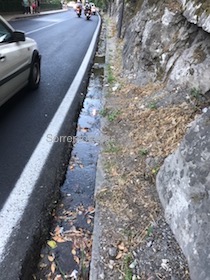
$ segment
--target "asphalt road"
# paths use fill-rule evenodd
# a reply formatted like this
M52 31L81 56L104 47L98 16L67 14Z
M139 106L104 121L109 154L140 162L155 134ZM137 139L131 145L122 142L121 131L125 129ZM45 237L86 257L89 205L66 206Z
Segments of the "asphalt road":
M70 154L71 144L67 141L63 142L47 141L49 135L56 136L74 135L76 127L76 118L84 96L84 92L91 64L93 60L99 34L101 21L99 16L93 16L90 21L77 17L73 10L51 15L13 21L11 23L15 28L23 30L38 42L42 56L42 80L38 92L28 92L23 90L9 102L0 108L0 129L1 133L0 142L0 202L1 206L0 213L0 262L1 280L28 280L35 267L41 247L49 232L51 213L59 199L60 187L66 171Z
M70 10L62 13L12 21L9 23L16 29L25 31L26 35L36 40L38 44L42 58L42 75L40 87L36 92L29 92L25 89L6 104L0 108L0 156L0 209L2 207L18 179L27 162L65 95L71 84L78 70L90 43L93 34L98 22L98 16L92 16L91 20L87 21L84 17L78 18L73 10Z

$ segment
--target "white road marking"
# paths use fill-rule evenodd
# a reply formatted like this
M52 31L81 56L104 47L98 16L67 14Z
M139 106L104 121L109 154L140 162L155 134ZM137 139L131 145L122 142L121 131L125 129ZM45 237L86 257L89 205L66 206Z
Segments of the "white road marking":
M36 29L32 31L27 32L24 34L28 35L39 31L50 27L54 25L58 24L58 22L54 22L56 23L53 23L49 25Z

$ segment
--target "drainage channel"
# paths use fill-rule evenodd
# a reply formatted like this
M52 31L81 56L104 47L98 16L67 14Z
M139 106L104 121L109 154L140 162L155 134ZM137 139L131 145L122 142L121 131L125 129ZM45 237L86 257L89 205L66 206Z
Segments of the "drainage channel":
M53 224L51 230L49 239L46 245L41 251L40 260L37 272L33 275L33 279L63 280L64 279L89 279L89 268L91 259L92 241L92 236L94 220L94 197L95 181L98 155L100 147L99 143L100 137L100 115L103 85L104 73L104 57L96 56L92 69L86 96L78 121L76 136L74 138L74 144L64 184L61 188L61 199L59 204L53 215Z

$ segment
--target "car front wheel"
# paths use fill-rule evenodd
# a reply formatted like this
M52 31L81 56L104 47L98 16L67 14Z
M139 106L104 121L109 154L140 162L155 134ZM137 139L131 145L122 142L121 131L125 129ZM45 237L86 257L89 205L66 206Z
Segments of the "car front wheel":
M33 90L37 89L39 85L41 77L40 66L40 60L37 56L36 58L34 58L32 63L31 68L29 79L29 83L28 84L30 89Z

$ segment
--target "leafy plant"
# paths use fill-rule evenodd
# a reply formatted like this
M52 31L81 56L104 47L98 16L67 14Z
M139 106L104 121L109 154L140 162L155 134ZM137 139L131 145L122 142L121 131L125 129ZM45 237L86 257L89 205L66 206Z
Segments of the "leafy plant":
M151 235L153 231L153 229L152 225L150 225L147 230L147 237L151 236Z
M190 92L190 94L193 98L198 99L200 98L201 94L202 94L200 89L194 88L192 88Z
M108 79L107 77L108 83L112 84L115 80L114 76L113 75L112 69L110 65L108 65L107 69L108 75Z
M120 147L116 145L112 142L110 142L112 141L108 142L107 147L105 150L105 152L110 153L117 153L122 149Z
M132 262L132 258L131 254L127 254L125 257L124 262L124 272L125 276L124 280L132 280L133 273L132 272L132 268L131 270L130 265Z
M156 175L158 172L160 168L161 167L156 167L152 169L152 174Z
M141 156L145 156L148 155L148 150L143 148L144 149L140 149L139 152L139 153Z
M115 110L111 112L108 114L108 120L111 122L115 120L120 114L121 113L120 110Z
M107 116L109 111L108 108L105 108L100 111L100 115L103 117L106 117Z
M148 107L151 109L153 109L153 110L157 109L157 105L156 102L151 102Z

